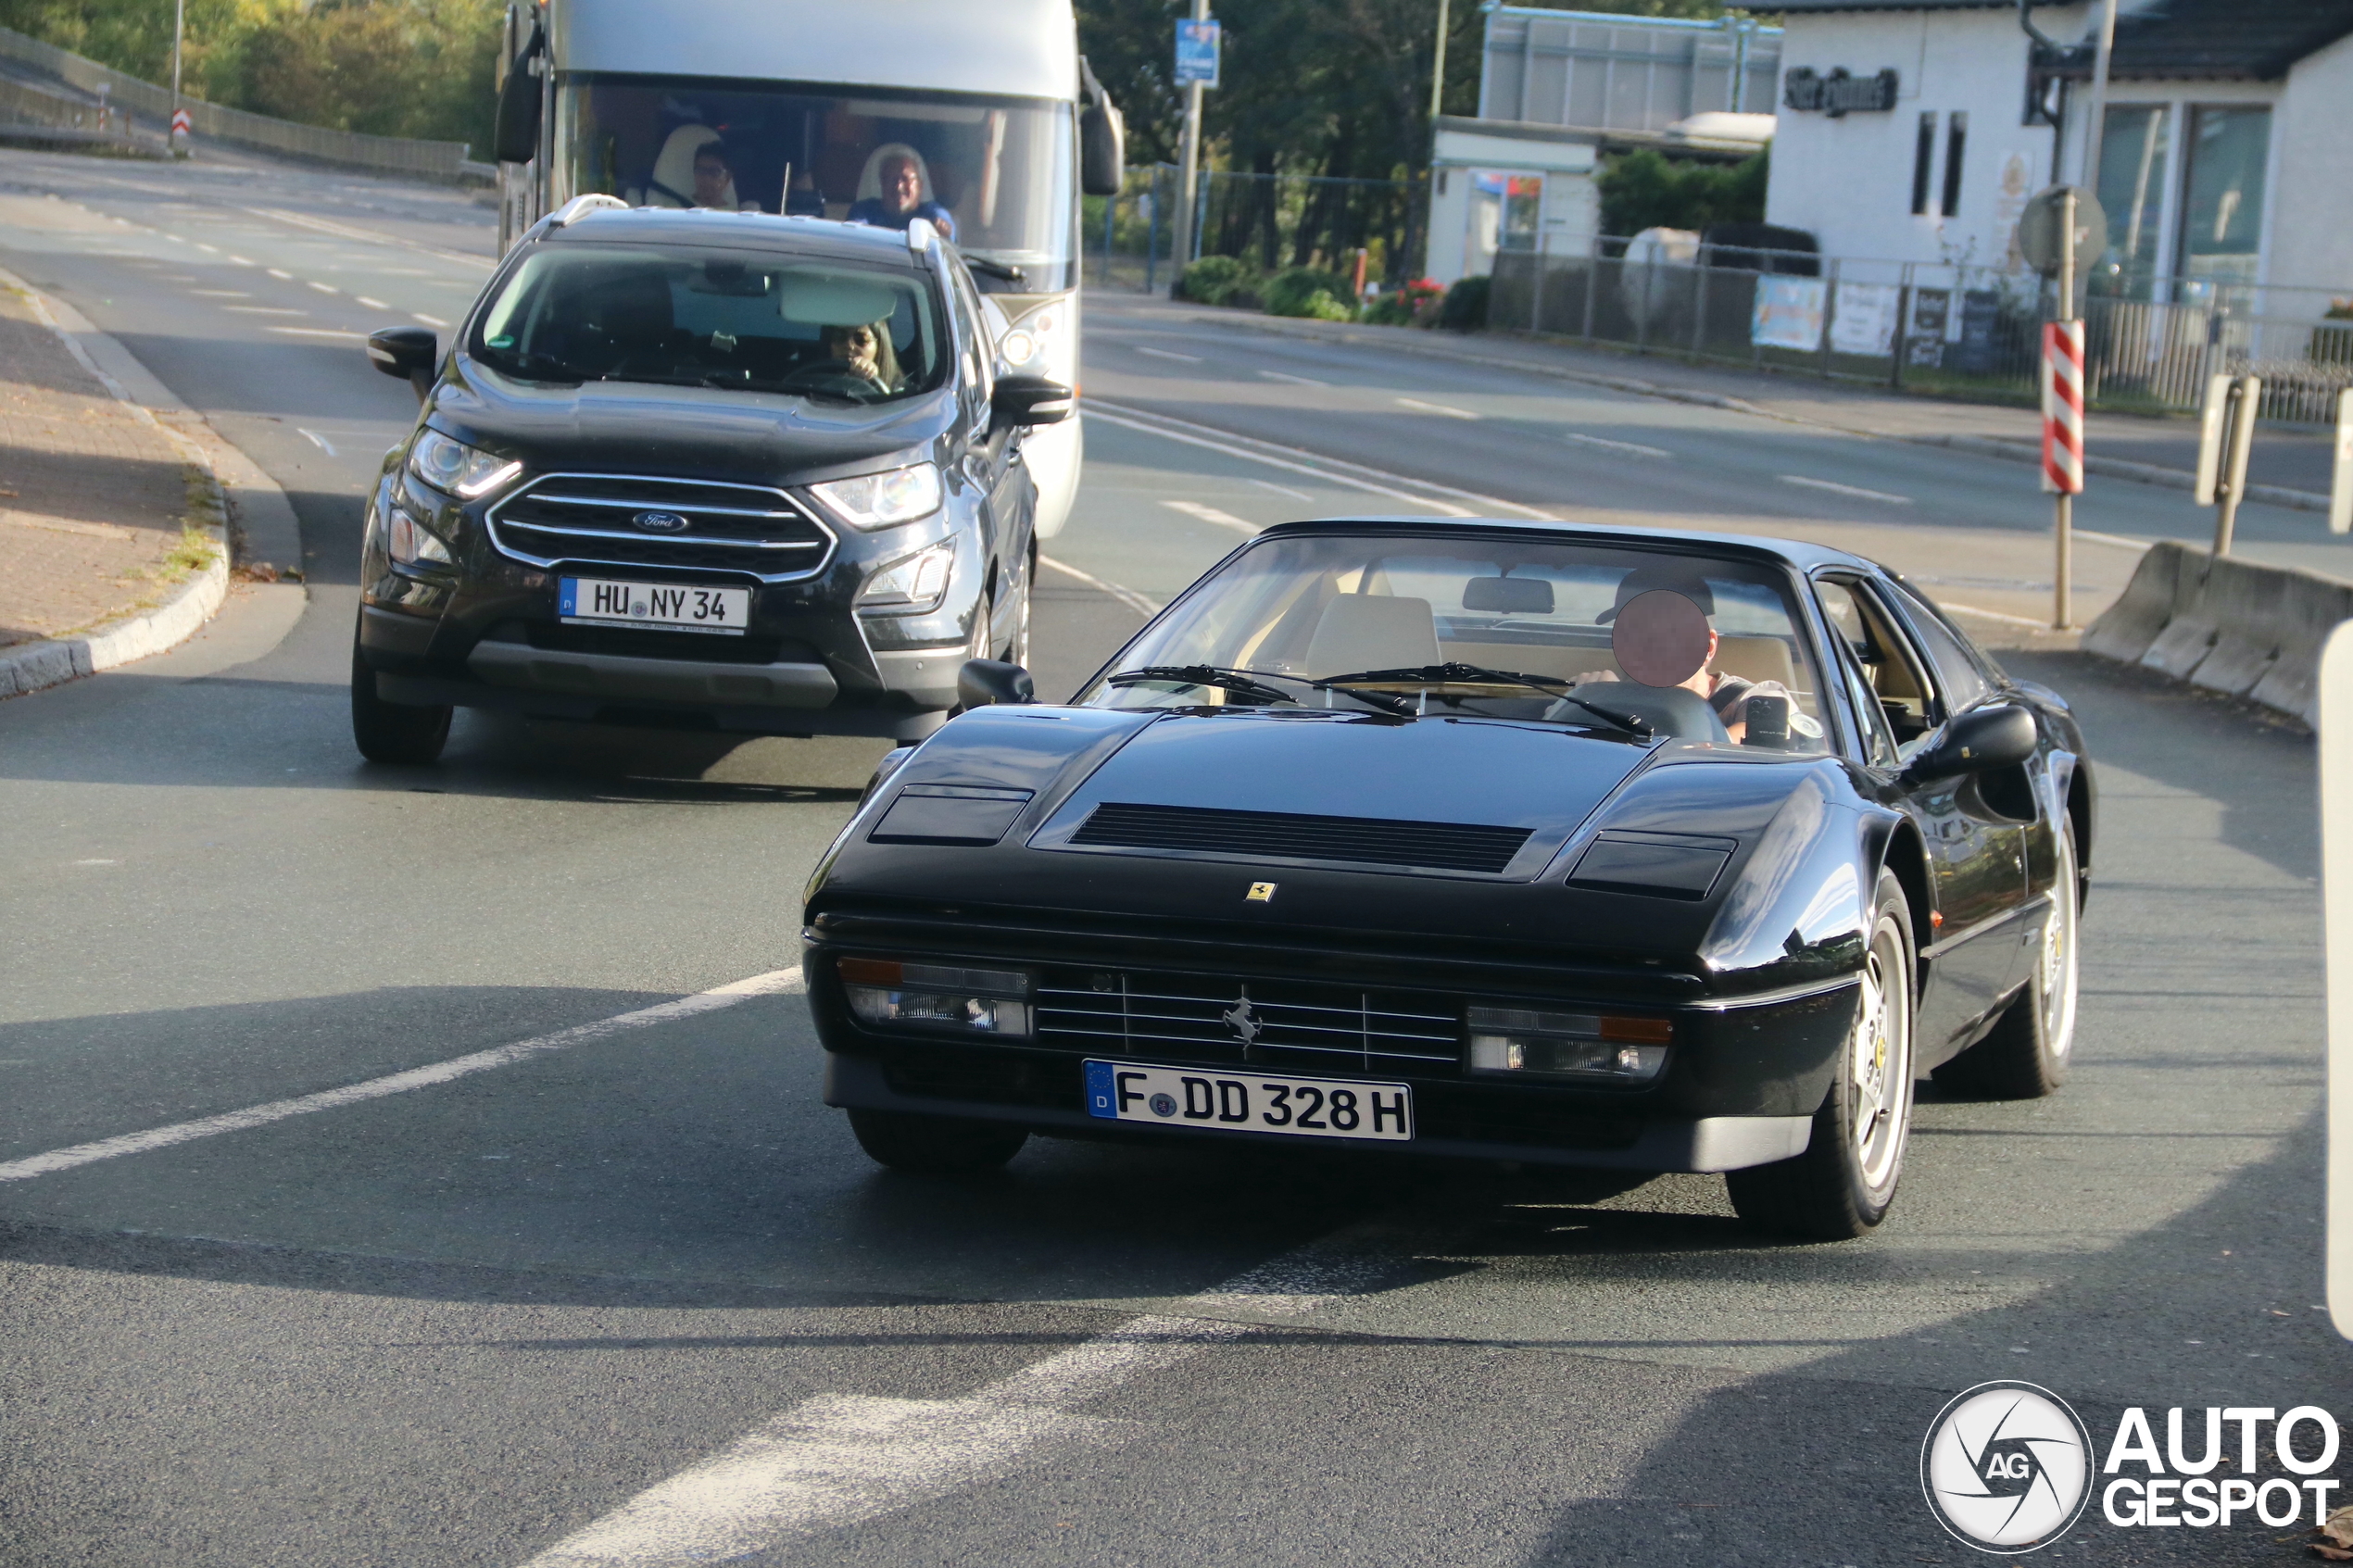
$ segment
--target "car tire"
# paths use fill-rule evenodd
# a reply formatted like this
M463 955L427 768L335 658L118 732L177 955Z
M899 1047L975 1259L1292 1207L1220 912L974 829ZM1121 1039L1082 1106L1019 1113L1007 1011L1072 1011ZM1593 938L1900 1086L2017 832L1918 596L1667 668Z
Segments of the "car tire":
M2057 1090L2067 1078L2076 1024L2079 995L2078 923L2080 909L2079 861L2072 822L2063 818L2056 836L2058 864L2031 978L1986 1036L1936 1071L1938 1085L1989 1098L2019 1099L2045 1098Z
M1815 1115L1808 1149L1793 1159L1728 1173L1727 1185L1733 1207L1743 1220L1760 1229L1812 1239L1848 1239L1867 1234L1884 1219L1894 1196L1908 1136L1913 1091L1917 969L1908 904L1896 876L1882 869L1871 906L1856 1021L1840 1058L1831 1088Z
M852 1132L865 1153L879 1164L903 1173L936 1175L975 1174L1002 1167L1020 1151L1028 1138L1027 1129L1010 1123L854 1108L848 1110Z
M351 714L353 735L359 750L368 760L381 764L417 765L434 763L443 751L452 723L453 709L449 706L420 707L385 702L377 693L374 672L365 664L355 644L351 685Z

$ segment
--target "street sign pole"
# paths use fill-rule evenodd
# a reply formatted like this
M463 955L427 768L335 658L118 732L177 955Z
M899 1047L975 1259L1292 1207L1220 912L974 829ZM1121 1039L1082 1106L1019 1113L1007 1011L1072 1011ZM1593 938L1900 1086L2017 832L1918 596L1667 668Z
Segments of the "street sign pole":
M2071 186L2060 197L2057 283L2057 320L2045 329L2044 363L2045 483L2055 492L2055 563L2053 630L2065 631L2071 627L2071 550L2072 498L2082 487L2083 332L2075 313L2077 197Z
M172 115L168 141L174 153L184 150L182 96L182 73L185 0L175 0L175 19L171 69Z
M1185 83L1186 107L1181 144L1178 202L1173 223L1172 278L1180 278L1192 258L1204 83L1197 76ZM1209 0L1192 0L1191 21L1199 26L1209 20Z

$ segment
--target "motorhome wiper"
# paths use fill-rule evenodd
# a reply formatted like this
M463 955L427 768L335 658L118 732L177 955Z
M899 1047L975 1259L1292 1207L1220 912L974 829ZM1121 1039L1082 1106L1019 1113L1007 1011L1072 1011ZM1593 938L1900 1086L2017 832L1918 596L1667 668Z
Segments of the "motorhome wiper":
M966 266L973 271L1005 282L1019 282L1026 281L1026 272L1022 268L966 253L963 257Z

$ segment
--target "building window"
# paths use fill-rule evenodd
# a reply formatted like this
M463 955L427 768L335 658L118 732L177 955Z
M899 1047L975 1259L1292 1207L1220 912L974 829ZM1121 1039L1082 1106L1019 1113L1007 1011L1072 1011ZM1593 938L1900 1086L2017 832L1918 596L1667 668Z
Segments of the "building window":
M2246 283L2254 282L2258 268L2271 111L2268 107L2192 108L2185 141L2185 170L2177 269L2183 276Z
M1967 111L1954 111L1949 115L1941 211L1946 217L1957 215L1959 205L1968 119Z
M2108 245L2098 265L2096 286L2132 297L2146 297L2146 285L2157 270L2170 152L2171 106L2112 106L2106 113L2096 193L2108 224Z
M1937 115L1933 110L1920 113L1917 136L1910 211L1915 215L1929 215Z

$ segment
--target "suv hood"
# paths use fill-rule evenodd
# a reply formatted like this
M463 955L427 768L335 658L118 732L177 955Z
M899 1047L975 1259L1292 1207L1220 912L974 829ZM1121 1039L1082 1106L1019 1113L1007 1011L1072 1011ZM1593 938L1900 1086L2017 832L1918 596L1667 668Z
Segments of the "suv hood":
M869 470L876 459L927 444L952 427L956 409L949 390L880 407L862 408L771 394L628 382L547 385L511 381L462 357L434 395L429 423L459 440L523 461L535 471L564 468L712 478L816 479Z

